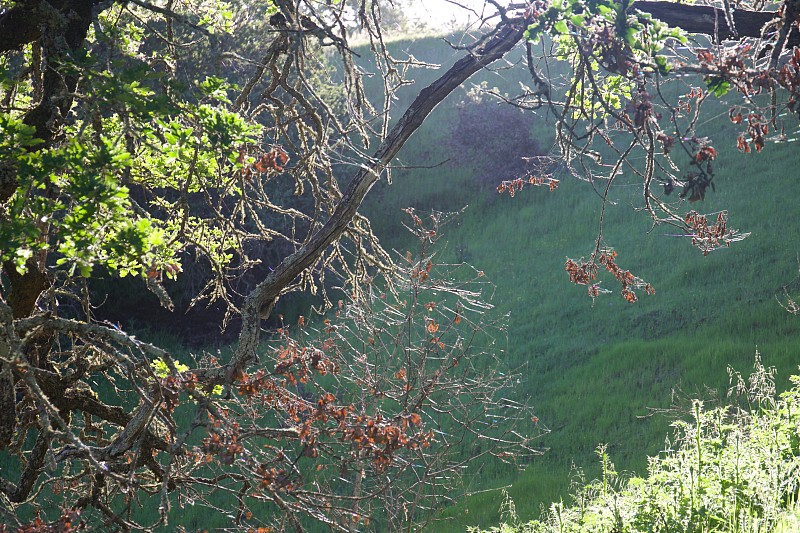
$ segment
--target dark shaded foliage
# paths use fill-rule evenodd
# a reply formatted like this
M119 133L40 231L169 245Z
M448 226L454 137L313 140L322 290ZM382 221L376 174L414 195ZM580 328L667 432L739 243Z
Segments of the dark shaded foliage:
M484 94L485 87L476 87L468 92L466 96L457 106L457 118L448 143L452 158L457 164L474 172L477 182L482 186L494 189L503 181L527 175L545 172L548 168L546 153L534 137L530 115L515 107Z

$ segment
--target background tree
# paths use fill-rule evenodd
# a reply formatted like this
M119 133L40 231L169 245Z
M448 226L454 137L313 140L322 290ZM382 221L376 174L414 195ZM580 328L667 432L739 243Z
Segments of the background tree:
M499 176L517 177L552 173L552 165L547 153L543 151L534 137L530 117L521 110L493 97L498 91L490 88L485 83L467 91L466 97L457 104L458 118L450 139L450 148L454 161L468 161L478 174L479 183L492 189L498 186ZM484 140L480 145L475 143L475 138Z

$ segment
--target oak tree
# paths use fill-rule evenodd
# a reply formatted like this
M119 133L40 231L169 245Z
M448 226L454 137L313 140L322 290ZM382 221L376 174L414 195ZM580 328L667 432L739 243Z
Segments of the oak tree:
M176 508L199 505L218 511L215 523L248 529L302 529L317 521L337 530L420 525L452 498L463 468L472 459L491 457L523 463L531 453L529 440L538 431L527 407L502 399L513 382L491 350L493 324L484 314L482 275L450 273L429 248L439 237L440 216L410 214L409 227L420 241L420 249L396 259L383 250L357 207L406 140L438 102L473 73L500 56L510 43L499 36L422 94L397 124L390 124L391 95L415 61L391 58L384 43L380 4L300 3L115 3L37 1L5 2L0 13L2 101L0 156L2 287L2 397L0 507L5 525L30 531L101 526L129 531L176 523ZM149 344L99 317L89 282L95 277L134 278L167 309L173 309L170 281L184 276L190 267L206 275L191 304L222 302L241 332L230 355L187 355ZM264 324L279 297L295 289L321 293L331 313L316 330L303 318L262 338ZM349 37L353 27L369 40L386 99L366 94ZM329 298L331 283L342 286L336 301Z
M493 362L480 272L454 273L430 251L443 218L410 212L409 226L421 244L416 252L396 258L383 249L358 207L401 148L439 102L474 74L522 45L531 82L519 96L494 95L524 109L547 108L555 119L558 158L575 175L590 182L604 199L623 169L639 178L643 207L655 222L676 225L705 253L744 237L728 227L725 212L710 218L684 205L702 200L714 183L715 141L695 134L704 103L734 90L745 96L728 113L743 130L736 142L741 151L762 151L771 135L780 137L799 111L800 71L796 5L791 2L707 5L601 0L563 0L504 3L487 0L483 19L460 48L462 56L393 120L392 93L406 83L417 61L392 57L385 45L380 2L296 1L236 2L22 0L0 2L0 259L2 263L0 357L0 515L9 527L34 531L98 526L127 530L169 524L177 507L203 503L235 527L301 530L316 520L336 530L417 527L454 496L453 483L464 464L486 456L525 461L537 424L527 408L502 397L513 382ZM133 277L166 308L173 308L168 280L180 278L191 264L206 272L192 303L221 302L240 331L230 355L181 355L147 343L96 316L88 280L97 276ZM602 221L589 259L567 260L569 278L599 296L598 274L607 271L632 303L637 289L654 292L652 286L621 267L602 238ZM262 328L279 297L295 289L321 293L332 314L315 329L302 318L265 339ZM368 94L350 35L355 27L367 41L381 94ZM528 184L557 187L557 179L539 168L538 174L501 181L497 189L514 194ZM332 278L343 287L342 297L329 297ZM686 91L664 91L672 82L686 85ZM564 78L550 75L561 61Z

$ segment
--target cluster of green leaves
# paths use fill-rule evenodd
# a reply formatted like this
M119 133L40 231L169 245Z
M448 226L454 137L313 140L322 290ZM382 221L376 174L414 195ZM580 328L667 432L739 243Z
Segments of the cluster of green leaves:
M671 28L646 13L634 13L630 11L628 1L599 0L588 2L584 0L556 0L549 3L547 9L536 17L536 21L526 30L526 39L534 43L549 35L558 47L557 57L576 66L580 63L576 61L579 45L590 55L589 73L578 67L575 73L575 88L569 96L569 103L575 109L576 119L582 114L591 120L606 117L605 108L621 109L626 101L630 100L635 84L641 77L657 72L665 74L670 68L667 56L662 54L671 40L686 45L687 37L679 28ZM627 59L633 60L629 65Z
M165 360L161 359L157 359L151 362L151 367L153 371L156 376L162 379L167 378L171 373L169 366ZM188 371L189 367L179 361L175 361L174 364L176 370L179 374Z
M157 194L150 202L158 210L168 232L203 248L215 264L226 265L234 258L230 250L237 245L234 235L220 228L222 216L212 209L197 209L190 200L191 196L213 191L219 202L242 197L244 193L240 175L235 172L243 163L239 158L241 147L254 145L260 140L261 128L228 109L228 91L233 88L218 78L208 78L197 84L202 100L197 103L184 103L176 115L158 116L138 129L140 140L136 167L131 170L131 176L134 181L151 190L172 190L181 194Z
M46 145L34 137L35 129L23 122L23 111L35 99L35 89L27 79L17 75L18 65L9 55L0 62L0 86L13 98L12 105L0 115L0 160L4 161L4 171L19 176L19 185L2 213L5 221L0 230L0 261L12 261L20 272L27 270L26 262L40 253L54 253L56 265L86 277L99 265L121 276L166 274L172 278L180 269L179 254L187 244L199 245L213 263L224 266L233 259L234 238L219 228L217 213L201 212L190 215L188 197L202 191L220 191L223 197L242 197L242 187L231 178L242 165L238 148L259 142L262 129L229 109L228 93L236 88L210 76L188 87L167 76L168 68L155 68L147 53L146 37L142 24L124 16L122 7L104 11L91 35L92 44L83 56L62 67L81 79L77 104L66 119L67 123L60 141ZM217 4L202 11L223 20L227 11ZM219 20L201 23L213 29ZM31 46L22 55L30 60ZM147 203L139 198L147 191ZM164 56L157 61L170 62Z
M664 48L670 38L684 45L689 40L680 28L671 28L662 22L653 18L649 13L629 13L630 2L626 0L619 2L612 0L598 0L587 2L583 0L554 0L548 4L547 8L526 31L525 38L536 43L545 35L556 37L591 34L599 26L604 25L612 29L616 38L622 40L642 59L651 58L659 65L666 65L664 60L654 60Z
M159 379L166 379L171 375L171 371L167 362L163 359L157 359L152 361L150 365L153 372ZM175 359L173 362L175 370L179 374L183 374L189 370L189 366ZM213 395L221 396L223 389L221 385L215 385L212 390Z
M674 422L674 439L659 456L650 458L648 477L623 479L610 462L604 446L597 449L602 469L602 477L589 482L578 481L574 485L573 502L567 505L562 502L552 504L539 520L522 523L506 508L503 525L482 531L486 533L602 532L615 531L626 532L795 531L800 524L800 507L798 503L800 460L800 377L792 376L793 387L776 398L773 380L774 370L763 368L757 355L755 371L746 381L733 372L736 393L740 394L738 405L705 409L702 401L693 400L691 419Z
M131 156L118 142L107 135L100 135L92 142L78 134L69 137L59 146L44 150L27 150L40 142L33 137L34 129L8 113L0 116L0 159L12 162L20 180L16 193L6 207L4 215L8 221L0 227L0 259L13 261L21 273L26 269L26 261L42 250L58 252L57 265L67 265L73 271L77 268L82 275L88 275L96 264L112 265L118 262L139 264L164 251L164 233L157 222L147 217L134 217L128 188L120 183L119 175L131 167ZM45 194L49 190L58 189L58 194Z

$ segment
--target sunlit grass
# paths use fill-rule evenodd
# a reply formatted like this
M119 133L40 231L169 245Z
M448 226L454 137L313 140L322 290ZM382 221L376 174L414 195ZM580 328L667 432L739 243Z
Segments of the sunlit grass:
M795 377L794 385L789 392L776 397L772 372L763 366L757 354L755 367L751 375L732 373L737 392L719 403L693 400L686 406L687 418L673 424L670 439L658 454L651 454L646 468L640 469L641 475L619 472L613 465L614 452L604 445L596 449L599 472L593 479L579 473L574 476L569 499L553 503L544 510L539 520L528 522L521 520L510 499L503 501L503 526L490 528L493 533L597 532L620 531L641 532L700 532L719 531L749 533L768 531L795 531L797 526L798 470L800 463L797 428L798 418L797 401L800 396L800 379Z

